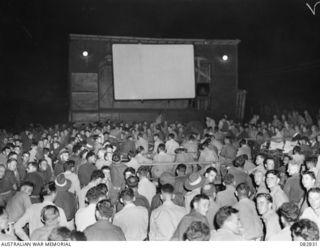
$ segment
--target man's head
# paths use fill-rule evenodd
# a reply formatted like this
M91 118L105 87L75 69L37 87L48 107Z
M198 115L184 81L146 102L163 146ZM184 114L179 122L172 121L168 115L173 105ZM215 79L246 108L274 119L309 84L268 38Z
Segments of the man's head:
M212 167L211 167L207 168L207 169L205 173L205 176L207 180L208 183L214 183L215 179L217 175L217 171L216 168Z
M166 148L165 149L165 144L162 143L158 145L157 151L158 153L163 152L164 152Z
M316 188L311 188L308 192L308 201L311 207L314 211L319 210L320 210L320 188L318 187L314 187Z
M128 189L125 189L120 192L120 196L119 197L121 202L126 205L127 204L133 202L135 200L134 191L130 188L126 188Z
M164 201L168 201L172 200L174 191L174 187L170 184L165 184L161 186L161 199Z
M316 177L313 171L306 171L302 173L302 184L303 186L307 191L313 187L315 187L316 183Z
M101 183L105 177L104 173L100 170L94 170L91 175L90 180L90 182L94 183L94 185L97 185Z
M214 199L216 198L216 188L214 184L212 183L208 183L204 185L203 186L201 189L201 194L204 194L208 196L209 198Z
M7 161L7 165L8 169L12 171L16 171L17 167L17 160L12 158L13 159L10 159Z
M205 216L207 214L209 207L209 197L207 195L201 194L195 195L190 204L192 210L193 209L201 214Z
M210 228L204 223L200 221L195 221L191 223L191 224L187 229L184 235L184 240L193 241L209 241L210 239Z
M239 200L243 198L248 198L250 195L251 194L249 186L245 183L241 183L236 187L236 191L235 193Z
M280 175L278 171L274 170L269 170L268 172L267 170L266 177L266 183L267 187L271 190L275 188L275 187L279 185L280 181Z
M54 225L55 226L59 224L59 218L60 216L59 211L57 207L53 205L48 205L44 207L41 212L41 220L46 226L50 226Z
M57 192L55 183L54 182L50 182L46 184L42 187L42 188L40 192L40 197L44 200L46 200L52 202L55 200L56 196L56 192Z
M240 220L238 214L238 210L230 206L223 206L225 207L221 207L216 214L215 218L215 222L217 226L219 229L222 228L227 229L235 234L240 234L241 232L241 225Z
M269 157L265 159L264 165L267 171L271 170L275 170L275 159L271 157Z
M291 202L285 202L287 203L283 203L278 210L278 212L281 221L284 226L291 226L294 222L298 220L300 212L300 210L298 206L295 203Z
M52 230L48 238L48 241L71 241L71 232L68 228L63 226L64 227L57 227Z
M62 162L65 162L69 160L69 152L67 150L63 150L60 154L60 158Z
M319 241L319 229L316 223L315 222L308 219L300 219L292 225L290 229L292 235L293 241Z
M246 161L244 156L242 155L238 156L237 156L233 162L234 167L240 168L243 169L244 167L244 165Z
M95 204L101 200L106 199L107 196L100 190L96 187L93 187L89 189L86 194L86 201L90 204Z
M133 176L129 176L129 177L125 179L127 187L134 189L137 189L138 187L139 181L139 177L138 177L134 175Z
M265 164L264 163L265 157L266 156L262 154L258 154L256 157L256 158L255 162L257 166Z
M93 163L93 165L96 161L96 156L94 152L93 151L89 151L86 156L86 160L90 163Z
M223 179L223 183L225 186L232 185L234 186L235 185L234 176L235 175L231 174L227 173L224 177Z
M316 167L316 166L318 159L316 156L309 156L311 157L307 157L305 161L306 166L308 171L309 170L310 170Z
M150 169L146 166L142 166L138 168L137 175L140 179L144 177L148 178L150 173L149 170Z
M187 167L185 164L178 164L178 165L175 171L175 175L178 176L184 176L186 175L186 171Z
M101 170L105 176L105 179L111 180L111 170L109 166L103 166L101 169Z
M256 186L260 186L260 185L264 184L265 180L265 173L261 170L255 170L254 175L254 181L256 185Z
M111 221L113 218L115 211L115 209L110 200L106 199L99 201L96 206L95 215L97 220L107 220L111 222Z
M256 202L258 213L262 216L269 212L272 208L273 204L273 201L271 195L267 193L261 193L256 196Z
M30 196L32 193L34 186L35 185L31 182L25 181L27 182L23 182L20 186L20 191L25 193Z
M301 168L300 164L297 163L293 160L291 160L288 165L287 170L288 175L291 176L292 176L299 173Z
M29 162L26 169L27 173L32 173L37 171L38 169L38 165L34 162Z
M135 173L135 169L131 167L127 167L123 172L124 179L126 179L130 177L130 176L134 176L136 172Z

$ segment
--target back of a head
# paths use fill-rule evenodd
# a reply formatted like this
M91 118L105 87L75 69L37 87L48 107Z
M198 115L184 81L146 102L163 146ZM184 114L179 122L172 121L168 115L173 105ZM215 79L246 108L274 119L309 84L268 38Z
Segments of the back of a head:
M236 191L238 195L238 197L242 196L244 197L248 197L250 193L250 189L248 185L245 183L241 183L236 187Z
M94 203L96 203L101 199L105 198L106 196L103 192L97 189L97 187L94 187L90 188L86 194L86 199L88 200L89 204Z
M192 209L196 208L195 207L195 203L198 203L202 200L210 200L208 196L204 194L196 194L198 195L194 196L190 203L191 210Z
M224 176L223 181L223 183L226 185L232 185L234 182L234 175L228 173Z
M54 193L56 193L56 187L55 183L51 181L51 182L48 183L43 186L40 193L41 198L43 199L50 196Z
M135 176L131 176L126 179L126 185L130 188L137 188L139 183L139 179L138 177L134 175Z
M137 171L137 175L147 177L149 174L149 168L146 166L143 166L139 167Z
M298 220L300 213L300 211L299 206L292 202L285 202L287 203L283 203L278 210L279 215L284 218L286 222L291 223L292 223Z
M99 217L102 218L108 219L113 217L114 213L114 207L111 202L110 200L106 199L99 201L96 206L96 210L99 214Z
M241 156L237 156L233 162L233 165L238 168L243 168L246 161L244 157L245 156L239 155Z
M165 184L161 186L161 193L164 194L173 194L174 192L174 186L170 184Z
M316 223L315 222L308 219L300 219L292 225L290 229L294 240L297 240L302 239L305 241L319 241L319 229Z
M80 232L80 231L73 230L72 232L71 230L71 236L70 234L71 240L72 241L87 241L87 237L85 236L84 232Z
M47 225L53 224L56 223L59 217L60 216L59 211L57 207L53 205L48 205L44 207L41 212L41 221Z
M118 153L114 153L112 156L112 161L118 163L116 162L120 162L121 157L120 156Z
M195 221L191 223L191 224L187 229L184 235L184 240L193 241L209 241L210 239L210 228L204 223L200 221Z
M48 241L71 241L71 231L66 227L55 227L51 232L48 238Z
M102 170L94 170L92 173L90 178L91 182L96 180L99 179L104 179L105 177L104 172L103 174Z
M134 191L130 188L129 188L122 190L120 193L120 200L121 198L123 202L129 202L133 201L134 197Z
M219 209L215 216L215 223L219 229L220 228L224 225L224 224L227 219L233 214L239 213L238 212L238 210L230 206L224 206Z
M215 195L216 191L216 188L214 184L212 183L208 183L210 184L205 184L201 189L201 194L207 195L208 197L212 197L214 193Z

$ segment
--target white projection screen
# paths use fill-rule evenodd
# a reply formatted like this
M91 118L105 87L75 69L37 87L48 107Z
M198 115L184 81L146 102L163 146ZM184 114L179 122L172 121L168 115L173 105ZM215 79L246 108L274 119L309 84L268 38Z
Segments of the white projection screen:
M194 50L193 45L160 45L138 44L113 44L112 48L113 56L113 66L114 92L115 100L135 100L168 99L180 99L195 98L194 54Z

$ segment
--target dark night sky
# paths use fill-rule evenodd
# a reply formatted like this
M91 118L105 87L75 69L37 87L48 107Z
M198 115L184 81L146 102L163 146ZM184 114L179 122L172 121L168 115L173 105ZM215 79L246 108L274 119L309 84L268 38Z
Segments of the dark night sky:
M318 6L314 16L307 7L305 0L160 0L130 0L54 0L49 1L37 0L2 0L0 4L1 30L0 36L1 86L0 96L1 110L9 114L7 123L16 123L18 118L27 117L36 121L52 121L52 113L63 113L55 115L58 121L67 120L68 96L68 33L126 36L178 38L239 39L239 87L248 90L248 104L258 110L261 103L270 104L274 102L281 106L318 107L318 98L316 89L320 78L320 6ZM307 0L311 4L317 1Z

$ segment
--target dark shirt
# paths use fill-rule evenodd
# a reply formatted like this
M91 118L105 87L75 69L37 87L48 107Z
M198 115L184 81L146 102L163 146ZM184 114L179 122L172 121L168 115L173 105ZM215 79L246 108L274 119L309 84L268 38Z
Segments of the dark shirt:
M6 170L4 177L1 179L0 180L0 193L4 193L10 191L10 190L14 190L13 187L14 184L18 185L18 182L13 172L9 170Z
M31 173L27 173L26 178L25 176L25 181L33 182L34 186L33 190L32 195L37 196L40 194L41 189L44 185L44 181L41 175L37 172L33 172Z
M301 178L300 174L296 174L290 177L289 177L284 186L283 190L286 194L288 197L290 202L299 203L304 194L304 191L301 184Z
M120 188L123 183L125 182L124 179L123 173L124 171L127 167L126 165L121 163L116 163L118 164L112 164L110 168L111 180L114 187Z
M97 169L96 168L92 163L87 162L79 167L78 175L81 187L83 187L87 185L90 181L92 172Z
M68 221L72 220L75 216L75 214L77 210L77 203L75 195L68 191L57 191L57 193L56 198L54 203L59 207L63 209L65 213L66 217Z
M55 177L59 175L60 174L65 172L63 162L60 161L54 165L54 173Z
M43 171L39 171L39 173L41 176L45 184L51 181L52 177L52 173L50 169L51 168L47 168L47 170Z
M246 183L249 187L251 192L254 193L255 189L253 185L252 180L248 174L243 170L239 168L232 166L228 169L228 173L233 175L234 176L234 180L236 184L235 187L242 183Z
M192 210L189 214L185 215L181 220L174 233L171 239L173 241L182 241L184 240L183 237L187 229L191 224L191 223L195 221L199 221L205 224L209 227L209 225L207 217L202 215L198 212L194 210Z
M85 236L86 236L88 241L124 241L126 240L123 232L120 227L118 227L112 224L107 220L99 220L94 224L88 227L84 230Z

